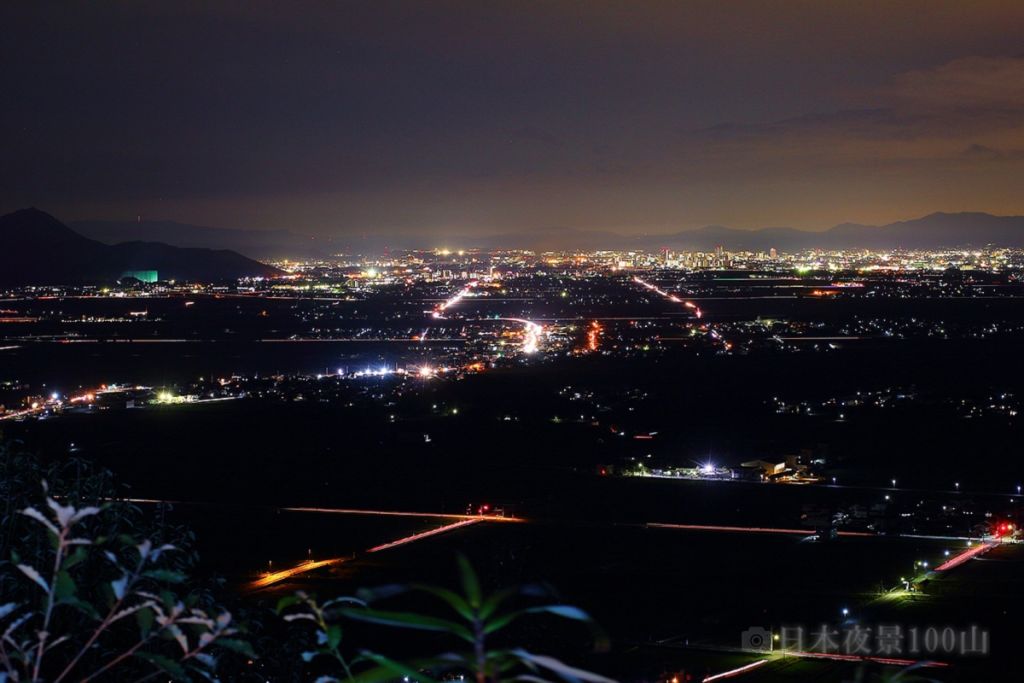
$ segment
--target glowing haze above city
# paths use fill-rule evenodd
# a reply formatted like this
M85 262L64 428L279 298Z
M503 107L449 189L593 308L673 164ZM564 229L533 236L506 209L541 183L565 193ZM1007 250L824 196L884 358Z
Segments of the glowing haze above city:
M818 231L843 222L882 224L940 211L1024 214L1024 54L1024 4L1007 0L980 0L969 5L946 0L890 2L782 2L696 0L692 2L309 2L299 13L275 3L136 3L72 9L35 2L0 9L7 36L0 46L3 62L20 66L0 72L5 104L0 113L7 162L0 169L0 211L36 205L66 220L166 220L228 228L295 230L305 234L475 235L525 231L608 230L626 234L662 233L714 224L746 229L775 225Z

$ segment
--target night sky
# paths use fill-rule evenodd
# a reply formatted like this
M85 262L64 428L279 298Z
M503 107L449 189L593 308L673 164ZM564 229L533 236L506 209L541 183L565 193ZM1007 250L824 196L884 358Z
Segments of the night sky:
M0 211L34 205L67 220L148 218L241 228L286 228L306 232L463 234L568 229L662 232L715 223L744 228L777 225L819 230L844 221L880 223L942 210L1024 214L1024 1L877 1L507 2L184 2L6 3L0 11Z

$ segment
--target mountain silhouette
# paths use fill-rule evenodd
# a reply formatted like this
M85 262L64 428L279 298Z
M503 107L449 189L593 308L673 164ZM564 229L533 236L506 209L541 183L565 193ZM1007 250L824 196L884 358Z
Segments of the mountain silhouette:
M162 280L215 282L232 280L248 276L272 276L280 274L279 270L248 258L234 251L178 247L156 242L138 241L107 245L79 234L49 214L34 208L17 211L0 217L0 284L6 285L103 283L116 281L127 271L156 270Z
M719 246L732 250L766 251L774 247L782 252L814 248L921 249L948 247L977 247L989 244L1008 247L1024 247L1024 216L998 216L977 212L958 213L934 213L920 218L877 226L851 223L843 223L821 231L800 230L788 227L769 227L750 230L714 225L668 233L632 235L601 230L549 229L478 235L437 236L429 233L375 233L317 238L285 230L236 230L157 221L128 222L88 221L73 223L75 229L96 240L111 243L134 239L156 240L183 247L227 248L263 256L288 257L326 256L338 253L378 253L386 247L393 249L429 249L438 247L519 248L541 250L641 249L655 251L662 248L709 251Z

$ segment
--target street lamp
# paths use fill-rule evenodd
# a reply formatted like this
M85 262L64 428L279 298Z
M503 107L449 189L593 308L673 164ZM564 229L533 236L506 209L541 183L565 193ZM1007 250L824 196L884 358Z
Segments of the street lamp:
M955 482L955 487L958 491L960 487L960 482Z
M890 481L892 481L892 488L896 488L897 482L898 481L894 478Z
M845 607L844 606L841 610L843 617L847 617L849 614L849 609Z

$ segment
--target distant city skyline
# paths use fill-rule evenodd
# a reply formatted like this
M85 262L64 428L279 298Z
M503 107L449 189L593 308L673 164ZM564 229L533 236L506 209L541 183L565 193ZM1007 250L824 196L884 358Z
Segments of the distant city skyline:
M21 5L0 9L8 37L0 46L6 68L0 75L5 161L0 167L0 213L33 205L69 220L169 220L228 228L289 229L320 235L407 233L430 235L491 234L512 231L605 230L630 234L671 232L715 223L743 230L773 225L816 231L844 222L882 224L939 211L1024 214L1024 4L1003 1L811 2L488 2L313 3L296 13L260 2L236 6L192 2L93 6Z

